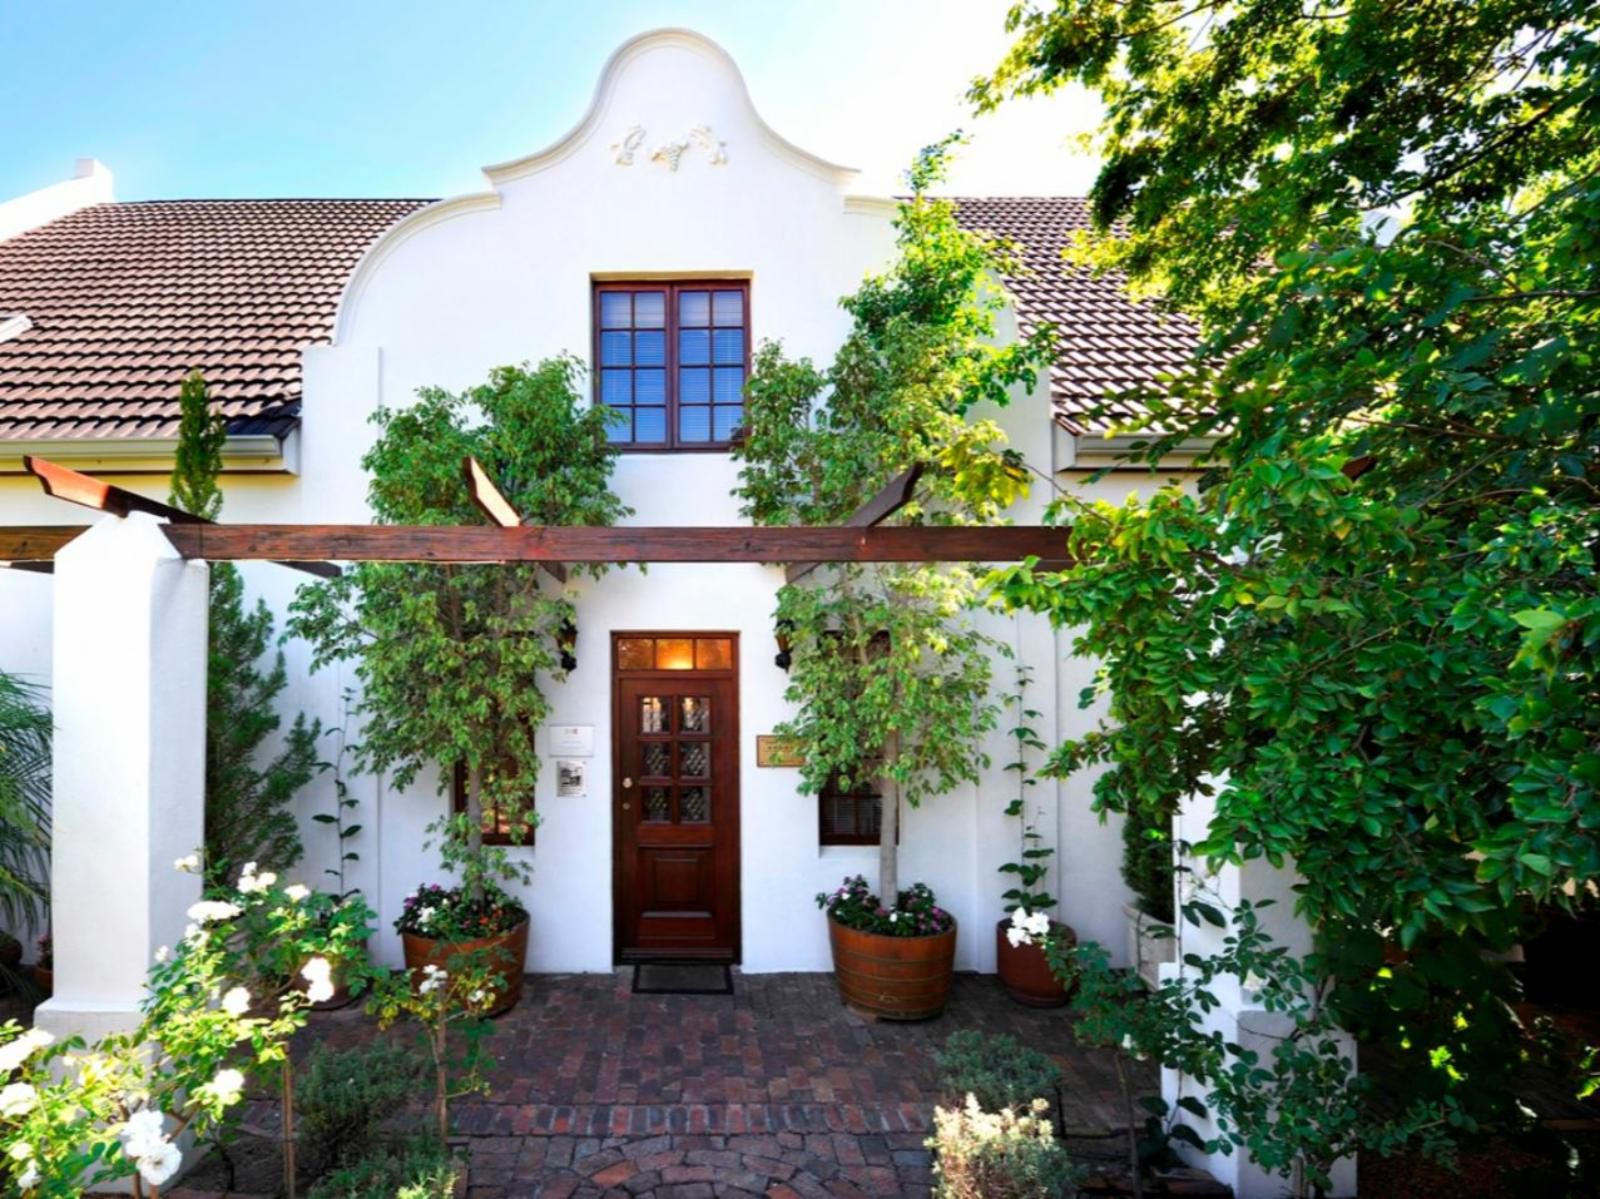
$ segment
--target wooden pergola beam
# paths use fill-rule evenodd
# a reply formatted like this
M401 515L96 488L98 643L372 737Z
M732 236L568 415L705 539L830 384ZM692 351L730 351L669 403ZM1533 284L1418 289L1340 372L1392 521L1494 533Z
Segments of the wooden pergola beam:
M447 563L542 562L640 563L645 562L745 563L840 562L1017 562L1032 556L1058 567L1064 557L1065 534L1061 529L1025 526L977 527L533 527L493 528L440 526L305 525L267 524L259 525L169 525L163 531L183 556L216 561L324 558L345 561L403 561Z
M33 455L24 455L24 469L39 481L47 495L126 519L130 512L139 511L181 525L214 525L210 520ZM340 577L341 569L327 561L275 560L278 564L323 578ZM30 557L24 552L13 555L0 552L0 560L13 564L29 563L25 568L47 573L53 570L54 549L45 557ZM55 550L85 530L75 526L55 546ZM5 530L0 530L0 551L6 548ZM17 545L25 550L26 546L20 540Z
M524 521L515 508L503 494L488 473L472 455L463 458L463 471L471 500L487 518L498 526L507 528L523 526ZM561 584L567 581L566 567L560 563L542 562L541 567Z
M0 561L16 566L50 564L58 550L88 529L85 525L50 525L46 526L0 526Z
M845 523L847 527L874 527L904 506L912 497L923 470L922 463L917 463L893 479L858 509ZM796 562L789 565L786 571L786 582L792 584L807 576L822 563L816 562Z

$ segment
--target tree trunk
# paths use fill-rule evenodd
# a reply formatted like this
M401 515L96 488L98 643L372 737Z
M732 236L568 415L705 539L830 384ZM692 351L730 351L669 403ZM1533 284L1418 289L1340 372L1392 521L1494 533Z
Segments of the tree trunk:
M474 765L469 768L466 804L467 828L467 842L470 863L481 864L483 851L483 813L481 797L481 767ZM484 901L484 885L481 873L474 873L467 879L469 900L476 905Z
M896 903L899 892L897 850L898 808L898 785L893 779L884 779L882 787L879 854L879 897L884 906L892 910Z

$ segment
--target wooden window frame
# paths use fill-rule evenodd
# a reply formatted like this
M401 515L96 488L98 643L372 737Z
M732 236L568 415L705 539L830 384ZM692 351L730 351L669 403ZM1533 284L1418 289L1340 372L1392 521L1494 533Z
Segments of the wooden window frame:
M686 442L679 439L679 384L678 371L679 293L687 291L740 291L743 305L743 373L746 386L750 380L753 339L753 317L749 278L618 279L592 280L591 303L591 368L594 404L602 404L601 321L601 296L608 292L662 291L666 293L665 411L667 439L663 442L641 443L634 441L609 443L620 452L657 453L727 452L739 441L742 427L727 441ZM708 407L711 431L715 431L715 403ZM708 371L717 364L707 363Z
M817 797L817 807L819 846L877 846L880 842L880 834L877 830L869 834L859 833L843 833L831 828L827 816L827 807L830 802L842 798L847 798L853 801L858 810L854 825L860 828L859 809L867 800L875 800L881 807L882 799L881 789L874 784L861 784L852 789L847 790L839 788L837 779L832 779Z
M536 843L537 825L530 827L526 839L517 841L508 834L498 830L498 814L495 812L495 831L490 831L487 827L483 831L483 841L484 845L514 847L531 847ZM451 798L452 810L456 815L465 813L467 805L467 773L464 765L458 763L452 770ZM494 808L490 807L485 814L494 813Z

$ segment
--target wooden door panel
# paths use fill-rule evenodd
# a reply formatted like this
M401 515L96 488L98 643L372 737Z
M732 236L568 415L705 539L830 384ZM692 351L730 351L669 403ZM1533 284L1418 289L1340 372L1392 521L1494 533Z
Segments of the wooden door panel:
M738 735L736 674L731 665L725 671L707 672L687 670L631 672L619 668L615 682L615 785L617 957L681 956L738 958Z

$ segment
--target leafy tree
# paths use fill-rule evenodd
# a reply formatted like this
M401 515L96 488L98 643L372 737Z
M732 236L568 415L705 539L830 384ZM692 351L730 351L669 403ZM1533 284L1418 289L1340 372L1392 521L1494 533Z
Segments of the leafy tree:
M335 580L305 586L293 604L289 630L312 643L315 667L352 660L361 685L362 738L351 753L358 769L390 772L395 788L409 787L425 764L438 765L443 787L459 765L466 775L467 811L445 816L432 827L442 841L444 858L477 904L497 881L522 877L522 871L503 851L483 845L484 812L493 810L518 840L535 824L531 783L539 771L535 734L551 708L537 678L563 675L559 639L576 614L569 598L541 589L540 567L532 563L453 564L360 563ZM617 450L606 442L607 409L588 405L579 392L580 363L560 356L531 367L497 367L486 384L460 394L425 387L411 408L375 412L379 438L364 458L375 520L382 524L457 525L481 523L462 478L463 457L474 455L523 517L539 525L608 525L631 512L608 488ZM603 565L578 568L598 578Z
M247 609L240 572L230 563L216 563L211 567L206 718L205 823L207 871L214 876L233 876L246 862L255 861L265 870L284 870L299 860L303 851L291 801L315 774L320 723L297 714L278 752L263 762L263 746L282 726L276 703L288 683L283 653L272 654L269 668L262 670L273 641L274 621L263 599ZM179 438L169 503L210 520L220 514L224 499L217 480L222 467L221 449L226 436L226 417L211 410L207 384L196 370L182 383Z
M1504 968L1485 953L1509 948L1552 912L1591 902L1600 865L1600 604L1596 591L1600 517L1600 105L1600 6L1592 0L1490 0L1464 5L1377 0L1066 0L1016 4L1008 20L1018 39L999 69L972 90L979 106L1077 81L1105 100L1093 202L1101 236L1083 238L1070 256L1166 296L1201 322L1206 343L1186 376L1144 391L1148 461L1192 437L1215 439L1198 493L1175 486L1120 506L1061 503L1078 567L1053 576L1018 567L999 576L1004 596L1080 629L1075 648L1101 660L1110 716L1098 730L1059 747L1059 772L1104 763L1095 798L1102 809L1167 814L1183 795L1215 790L1217 815L1197 853L1212 863L1261 858L1300 869L1299 909L1321 932L1312 976L1345 980L1328 996L1339 1021L1398 1054L1407 1086L1494 1108L1521 1051Z
M49 904L50 791L52 721L41 694L32 684L0 671L0 919L11 929L39 926Z
M1044 353L1042 337L1002 347L991 341L998 293L989 283L1002 249L956 226L952 204L925 195L942 171L949 140L925 151L910 176L914 195L897 216L899 256L893 266L841 301L854 326L829 369L786 358L777 343L760 347L746 394L746 436L734 452L741 465L743 511L759 524L838 525L904 469L924 467L916 496L894 518L907 523L991 522L1025 487L1025 478L998 425L969 415L980 402L1006 403L1010 385L1031 381ZM892 907L899 892L896 849L898 810L975 778L984 762L978 743L999 715L990 695L992 642L966 616L978 594L973 574L965 568L842 564L779 591L776 619L790 637L792 660L787 697L800 712L780 730L805 744L802 784L814 793L835 780L846 787L875 778L882 788L878 893Z

